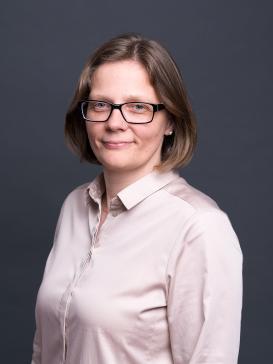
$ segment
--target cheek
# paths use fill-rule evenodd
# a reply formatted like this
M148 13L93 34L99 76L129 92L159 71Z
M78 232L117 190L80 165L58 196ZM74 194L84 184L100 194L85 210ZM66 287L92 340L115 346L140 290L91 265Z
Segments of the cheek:
M95 125L89 125L89 123L86 127L86 130L90 144L94 145L95 141L95 140L98 136L100 131L96 130Z
M164 135L164 129L160 127L157 126L159 125L146 124L148 125L139 125L139 129L135 130L135 134L141 143L146 144L144 145L148 148L152 148L161 143L163 139Z

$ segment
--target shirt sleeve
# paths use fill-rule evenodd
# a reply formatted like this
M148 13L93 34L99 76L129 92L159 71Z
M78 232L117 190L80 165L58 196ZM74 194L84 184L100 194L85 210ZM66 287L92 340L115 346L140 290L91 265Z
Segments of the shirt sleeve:
M32 359L31 364L40 364L41 362L41 354L40 345L41 345L39 337L39 333L37 329L38 328L36 328L33 341L33 346Z
M167 268L168 296L167 310L171 347L174 364L236 364L238 359L240 335L242 300L242 268L243 258L238 239L226 214L220 210L196 212L185 224L182 236L180 235L172 249Z
M41 360L42 355L41 351L42 345L41 333L39 316L35 307L35 320L36 326L33 340L32 351L32 359L31 364L41 364ZM43 276L45 275L51 263L51 261L54 255L54 250L56 249L56 245L55 243L57 239L62 221L63 217L66 199L62 205L58 218L54 234L53 244L52 244L50 252L47 258L44 270Z

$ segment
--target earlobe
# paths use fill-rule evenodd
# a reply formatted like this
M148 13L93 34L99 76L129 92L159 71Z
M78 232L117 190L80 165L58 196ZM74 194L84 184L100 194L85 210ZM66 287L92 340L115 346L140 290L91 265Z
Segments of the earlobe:
M174 132L174 128L175 124L173 120L173 118L171 114L168 115L167 129L165 135L167 136L171 136Z

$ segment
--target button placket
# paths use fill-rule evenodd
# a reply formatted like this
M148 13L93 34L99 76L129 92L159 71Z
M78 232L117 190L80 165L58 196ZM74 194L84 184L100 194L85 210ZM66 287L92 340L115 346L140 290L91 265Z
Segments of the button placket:
M83 260L81 264L79 269L78 274L76 274L73 281L70 286L69 293L68 293L65 305L63 323L63 358L62 363L65 364L67 352L67 320L69 312L69 309L74 289L85 270L86 266L88 265L92 258L95 245L97 238L100 222L101 211L101 207L99 204L99 214L97 215L97 219L96 226L91 229L91 241L89 250L87 256ZM88 213L89 228L91 228L91 221L90 210L89 208Z

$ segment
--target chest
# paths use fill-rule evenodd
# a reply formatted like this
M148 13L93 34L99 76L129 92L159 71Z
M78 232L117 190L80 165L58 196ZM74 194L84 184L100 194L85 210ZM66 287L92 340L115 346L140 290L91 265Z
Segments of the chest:
M43 307L43 312L48 311L50 316L55 315L57 320L64 320L67 325L80 327L86 330L102 329L111 332L126 332L132 329L135 334L137 327L142 331L149 328L157 322L165 325L166 317L166 269L168 261L169 253L175 240L179 224L177 219L171 218L167 211L156 215L148 210L143 210L138 214L127 214L126 219L122 214L115 216L108 214L104 222L98 230L99 221L96 215L90 213L86 218L79 221L70 231L60 232L50 257L38 297Z

